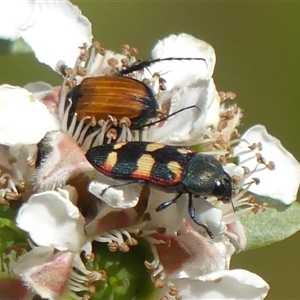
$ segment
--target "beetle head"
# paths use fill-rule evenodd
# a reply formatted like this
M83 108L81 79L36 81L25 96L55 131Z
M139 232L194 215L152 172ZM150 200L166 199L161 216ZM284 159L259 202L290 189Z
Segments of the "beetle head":
M184 184L186 192L196 195L201 196L215 196L220 200L224 202L231 202L232 190L232 184L230 176L225 172L221 163L216 159L212 156L199 153L192 157L189 161L184 180Z

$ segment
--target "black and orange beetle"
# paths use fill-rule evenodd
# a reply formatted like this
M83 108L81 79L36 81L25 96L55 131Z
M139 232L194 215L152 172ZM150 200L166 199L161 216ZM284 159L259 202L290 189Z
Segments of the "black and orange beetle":
M173 146L157 143L138 141L140 142L127 142L112 144L106 144L89 149L86 154L87 159L97 171L111 178L119 180L125 180L129 182L141 182L152 184L168 193L172 193L176 192L179 194L173 199L163 203L157 207L156 211L160 211L172 204L184 193L189 194L189 202L188 209L191 217L195 223L205 228L209 236L213 238L212 232L204 225L198 222L195 217L195 209L192 196L203 196L201 197L214 196L224 202L231 202L232 192L232 184L230 176L225 172L220 162L212 156L199 153L191 149L183 147Z
M105 119L110 115L119 120L126 117L131 121L130 129L139 129L143 127L148 120L158 116L159 107L151 88L143 82L129 77L125 77L124 75L146 68L155 63L168 60L206 60L202 58L165 58L139 62L127 68L122 70L114 76L86 77L80 84L76 86L68 93L67 98L72 100L72 104L70 112L71 118L76 113L78 118L81 119L86 116L94 116L96 120ZM167 118L179 112L179 111L168 116ZM153 121L150 125L157 123ZM166 118L157 121L165 120ZM185 108L191 108L193 106Z

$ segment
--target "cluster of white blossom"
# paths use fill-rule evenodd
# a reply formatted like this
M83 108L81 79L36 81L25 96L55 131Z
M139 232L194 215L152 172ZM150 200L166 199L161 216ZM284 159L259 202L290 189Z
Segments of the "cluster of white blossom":
M130 76L149 85L154 94L161 113L175 114L157 123L133 131L128 124L109 116L104 120L96 120L93 116L81 117L80 112L72 111L71 90L86 77L115 76L132 65L137 66L136 51L126 46L121 54L108 51L96 43L90 48L92 36L89 23L70 2L58 3L43 2L23 4L30 16L10 26L15 35L21 35L34 51L38 59L64 75L62 87L53 87L42 82L28 84L23 88L5 84L0 87L0 186L2 205L11 205L13 200L22 201L14 225L28 233L30 249L22 256L9 256L9 274L16 279L12 287L22 282L27 286L21 299L30 299L34 294L51 299L87 299L96 293L95 283L105 284L107 280L106 270L86 267L97 257L96 243L108 244L110 251L129 252L140 243L145 243L153 255L144 262L154 287L149 297L157 299L264 299L270 287L261 277L246 270L229 270L232 254L246 249L247 239L241 218L265 209L265 205L256 203L253 194L275 199L287 205L295 201L300 179L300 163L261 125L255 125L242 135L237 131L243 113L234 101L234 93L218 92L212 77L216 59L214 49L207 43L187 34L171 35L158 42L152 51L152 58L147 67L130 72ZM184 194L175 204L159 212L156 207L177 196L153 185L144 185L138 182L127 184L100 174L87 160L85 154L89 149L104 144L130 141L145 141L177 146L193 146L199 151L217 158L231 178L233 187L232 203L223 203L213 196L194 198L196 218L215 238L210 238L205 230L194 222L188 212L188 195ZM58 18L67 18L77 32L59 37L60 30L47 26L47 17L54 9ZM55 40L66 47L57 47L58 54L45 46ZM42 42L47 30L47 43ZM283 174L289 174L288 181Z

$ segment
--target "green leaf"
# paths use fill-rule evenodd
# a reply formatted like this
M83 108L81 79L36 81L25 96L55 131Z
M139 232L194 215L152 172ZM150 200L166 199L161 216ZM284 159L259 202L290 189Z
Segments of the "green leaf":
M27 244L26 239L26 233L19 229L15 224L15 210L11 209L9 206L5 205L0 205L0 257L4 253L6 248L11 247L19 247L21 244L24 248L24 244Z
M284 205L273 199L256 196L256 202L260 203L267 202L269 206L266 211L262 212L261 211L255 214L250 214L242 218L241 221L246 231L247 245L245 250L249 250L255 248L262 247L287 238L292 235L300 229L300 203L295 202L288 206Z

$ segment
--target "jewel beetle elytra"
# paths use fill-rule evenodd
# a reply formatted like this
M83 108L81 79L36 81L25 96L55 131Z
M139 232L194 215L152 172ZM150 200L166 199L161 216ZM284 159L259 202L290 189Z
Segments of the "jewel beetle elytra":
M87 116L94 116L96 120L105 119L110 115L119 120L126 116L131 122L130 129L139 129L145 126L150 126L168 118L181 111L196 106L190 106L175 112L166 117L155 122L145 125L148 120L153 118L158 117L159 106L150 87L143 82L125 75L144 69L155 63L173 60L201 60L206 62L204 58L163 58L138 62L120 71L116 75L112 76L87 77L83 79L81 83L73 88L65 97L72 100L70 112L70 118L76 113L78 118L81 119Z
M173 146L157 143L138 141L140 142L127 142L101 145L88 150L86 154L87 159L97 171L111 178L131 182L142 182L152 184L168 193L178 193L174 199L165 202L158 206L156 211L160 211L172 204L183 194L189 194L188 210L191 217L195 223L203 227L211 238L213 238L213 234L207 227L196 220L195 213L195 208L192 196L203 196L201 197L214 196L224 202L231 202L232 192L232 184L230 176L224 170L220 162L212 156L199 153L191 149L177 146Z

